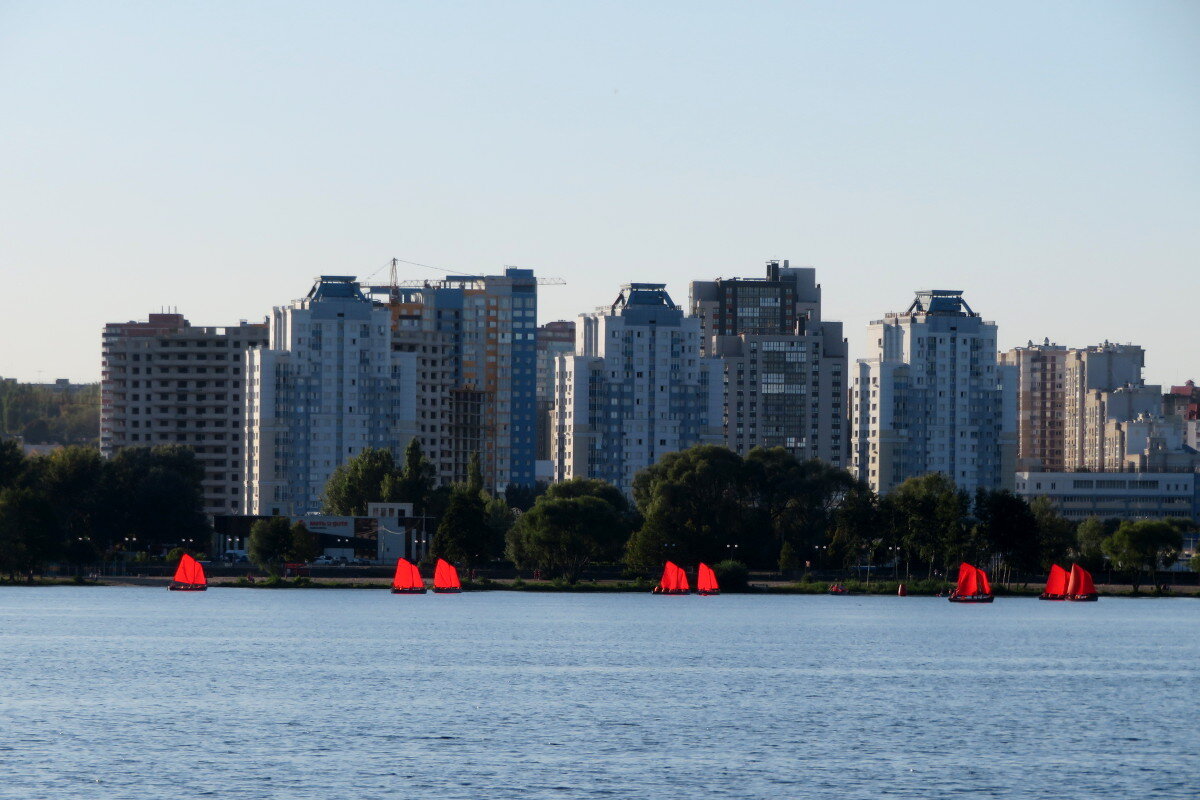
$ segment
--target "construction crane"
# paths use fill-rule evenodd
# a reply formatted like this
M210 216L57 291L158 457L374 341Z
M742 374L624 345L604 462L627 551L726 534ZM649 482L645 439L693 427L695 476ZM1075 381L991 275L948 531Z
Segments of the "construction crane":
M400 281L398 277L398 265L402 263L438 271L465 278L478 277L473 273L466 273L445 268L428 265L396 258L391 258L388 264L389 270L389 279L386 287L367 287L374 293L383 293L380 289L386 289L393 298L397 297L400 288L423 288L431 282L426 279L419 279ZM534 277L537 285L565 285L566 281L558 277ZM381 270L377 270L364 280L364 284L372 277ZM517 268L512 265L503 265L507 268Z

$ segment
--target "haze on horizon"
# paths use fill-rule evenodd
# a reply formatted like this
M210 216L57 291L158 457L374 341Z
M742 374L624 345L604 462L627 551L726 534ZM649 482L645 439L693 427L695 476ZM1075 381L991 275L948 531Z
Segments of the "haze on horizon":
M386 277L390 257L479 274L518 264L567 282L540 291L540 322L571 317L611 301L625 281L663 281L682 305L691 279L760 275L769 257L817 267L826 318L844 321L853 357L863 356L866 323L906 307L917 288L961 288L972 308L998 323L1002 348L1045 338L1073 346L1128 340L1147 348L1147 382L1169 384L1200 377L1200 351L1194 343L1200 220L1200 5L1192 2L631 3L163 3L0 2L0 375L25 380L99 380L101 327L174 306L196 325L231 325L304 295L318 273ZM437 278L437 271L402 265L401 278Z

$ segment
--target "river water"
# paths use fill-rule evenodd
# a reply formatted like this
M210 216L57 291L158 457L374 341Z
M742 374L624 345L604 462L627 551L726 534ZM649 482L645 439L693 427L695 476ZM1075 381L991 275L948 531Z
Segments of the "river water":
M145 588L0 588L0 797L9 798L684 798L1187 798L1200 791L1200 602L1187 599L1121 600L1076 605L1001 598L992 606L957 606L938 599L885 597L572 595L497 592L397 597L381 591L213 589L200 595Z

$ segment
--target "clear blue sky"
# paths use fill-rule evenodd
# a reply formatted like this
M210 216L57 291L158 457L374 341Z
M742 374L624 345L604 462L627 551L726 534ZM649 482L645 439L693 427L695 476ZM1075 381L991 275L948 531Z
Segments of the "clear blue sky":
M368 275L393 256L468 272L521 264L568 283L542 290L541 320L568 317L611 301L623 281L665 281L681 303L691 279L758 274L769 257L818 267L827 318L844 320L854 354L861 355L867 321L906 306L916 288L962 288L976 310L999 323L1003 347L1045 337L1071 345L1132 340L1148 348L1148 380L1165 383L1200 377L1196 329L1200 276L1200 2L1176 2L570 2L0 2L0 376L98 380L101 326L175 305L196 324L218 325L257 318L306 291L316 273ZM435 275L412 267L402 277Z

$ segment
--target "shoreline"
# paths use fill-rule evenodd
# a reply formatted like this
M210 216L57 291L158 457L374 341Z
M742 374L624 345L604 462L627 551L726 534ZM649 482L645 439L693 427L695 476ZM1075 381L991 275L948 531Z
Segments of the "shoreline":
M463 592L491 592L495 591L575 594L650 593L653 583L624 581L582 581L572 585L547 581L524 581L520 579L497 579L463 583ZM243 578L218 578L210 579L209 586L215 588L295 590L351 589L356 590L390 590L391 581L383 578L309 578L272 580L266 577L250 582ZM54 586L95 587L153 587L164 588L170 585L171 579L162 577L115 576L83 580L64 578L42 578L31 583L23 581L12 582L0 581L0 587L19 587L34 588ZM739 591L725 590L723 594L750 595L827 595L827 584L780 581L751 583L748 589ZM1150 598L1163 597L1200 597L1200 585L1172 586L1166 594L1142 589L1135 593L1128 585L1104 584L1096 586L1100 597ZM879 588L854 587L844 597L867 597L897 596L897 583L884 581ZM1011 587L995 586L997 599L1026 597L1038 598L1042 587ZM937 592L909 589L907 597L938 597Z

